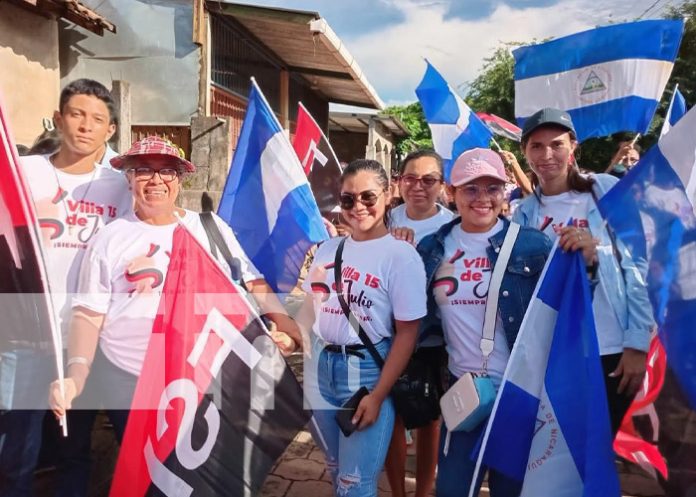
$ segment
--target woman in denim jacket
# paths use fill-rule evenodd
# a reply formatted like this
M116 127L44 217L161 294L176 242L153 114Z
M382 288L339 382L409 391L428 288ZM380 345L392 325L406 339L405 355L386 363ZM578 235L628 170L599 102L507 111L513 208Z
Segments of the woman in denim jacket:
M424 334L441 323L449 356L450 386L466 372L481 372L484 360L480 346L490 279L511 222L500 216L504 198L504 186L507 180L503 164L498 154L488 149L476 149L465 152L456 160L451 173L452 192L460 217L444 225L434 234L421 241L417 248L424 262L428 284L428 312L424 325ZM487 361L487 371L495 385L499 386L524 315L551 248L551 243L547 236L535 229L521 227L499 288L498 315L495 326L493 350ZM446 455L444 449L448 431L443 427L441 434L436 491L438 497L459 495L471 486L475 464L475 449L486 421L470 432L461 431L451 432ZM492 497L512 497L520 494L520 484L491 469L488 479Z
M585 176L579 173L574 156L577 145L573 124L568 113L556 109L549 108L540 110L525 122L521 143L523 153L535 176L536 190L521 202L514 214L513 221L525 226L537 227L553 238L559 237L559 247L565 250L582 251L593 287L593 311L604 372L612 429L615 435L631 402L643 379L650 331L653 326L651 306L642 272L624 245L609 232L596 203L618 180L610 175L600 174ZM516 158L508 152L503 158L511 163Z

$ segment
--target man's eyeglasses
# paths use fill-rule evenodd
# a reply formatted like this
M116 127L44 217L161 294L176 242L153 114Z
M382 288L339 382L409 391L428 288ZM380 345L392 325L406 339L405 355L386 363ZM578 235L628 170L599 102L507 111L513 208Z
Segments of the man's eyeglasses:
M441 184L443 180L437 176L431 176L427 175L422 177L418 177L412 174L402 175L400 179L406 186L410 187L414 186L420 182L423 188L427 189L431 188L437 184Z
M164 182L170 182L175 180L179 176L179 172L177 169L169 168L163 168L158 170L148 167L139 167L127 170L135 177L136 181L150 181L154 176L156 172L160 177Z
M460 192L469 200L476 200L481 193L485 192L487 196L495 200L499 200L503 198L504 194L504 185L500 184L496 184L488 185L483 187L475 184L467 184L467 185L456 186L456 190Z
M377 193L371 190L367 190L357 194L347 193L341 193L339 197L340 208L344 210L349 210L354 207L356 202L359 202L366 207L372 207L378 202L379 198L384 192L384 191Z

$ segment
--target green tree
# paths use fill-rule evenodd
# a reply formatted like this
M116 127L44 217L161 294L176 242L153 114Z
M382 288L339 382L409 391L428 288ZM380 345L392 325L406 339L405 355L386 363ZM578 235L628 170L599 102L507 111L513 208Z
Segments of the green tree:
M495 50L491 56L485 59L479 74L469 86L465 100L474 111L491 113L510 121L514 122L514 59L511 53L511 48L520 45L520 43L505 43Z
M390 106L385 109L384 113L394 116L401 120L407 128L409 132L409 136L399 139L396 144L397 153L402 157L414 150L433 147L430 131L421 106L420 102L415 102L410 104L401 106Z
M458 85L466 89L464 99L474 111L491 113L515 123L514 110L514 60L511 51L522 43L502 43L484 62L477 77L470 84ZM641 137L638 142L645 151L657 141L672 94L674 86L677 82L688 106L696 105L696 0L687 0L678 6L668 8L664 18L686 18L685 30L673 72L648 133ZM397 145L399 153L404 154L417 148L432 147L429 129L423 115L421 105L417 102L404 106L395 106L385 109L387 113L399 117L411 132L411 136L401 140ZM620 132L606 137L588 139L582 143L579 161L584 168L600 172L605 170L620 141L633 139L635 133ZM520 156L520 149L517 143L496 137L496 141L505 149L509 150Z

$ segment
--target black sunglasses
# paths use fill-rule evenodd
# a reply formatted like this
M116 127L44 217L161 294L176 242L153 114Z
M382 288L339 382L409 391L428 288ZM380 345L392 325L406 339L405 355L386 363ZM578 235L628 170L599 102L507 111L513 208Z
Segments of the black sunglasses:
M384 191L377 193L371 190L367 190L357 194L347 193L341 193L339 197L339 203L342 210L349 210L354 207L356 202L359 202L366 207L372 207L378 202L379 198L384 192Z

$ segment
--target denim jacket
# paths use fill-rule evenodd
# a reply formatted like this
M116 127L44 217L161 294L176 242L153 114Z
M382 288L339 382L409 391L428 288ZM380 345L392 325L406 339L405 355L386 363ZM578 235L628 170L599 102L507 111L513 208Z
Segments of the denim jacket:
M552 245L548 237L537 229L522 227L513 248L507 268L502 280L499 295L498 311L502 321L508 345L511 350L517 336L523 318ZM418 245L417 249L424 262L428 287L428 312L421 324L421 335L441 331L441 322L431 287L436 271L444 259L445 239L454 228L460 225L462 219L458 217L440 228L437 232L423 239ZM493 270L510 223L507 219L501 218L504 224L504 228L489 239L490 245L486 250Z
M594 202L587 215L590 230L593 236L600 241L597 249L599 262L598 277L605 285L607 296L623 330L623 347L647 351L649 344L649 334L654 323L644 275L644 263L633 259L626 247L620 240L616 239L617 249L621 255L620 265L614 254L611 238L597 206ZM518 205L512 220L524 226L536 225L540 202L536 195L529 195ZM598 174L590 176L594 179L593 191L596 198L600 198L617 183L618 179L607 174Z

